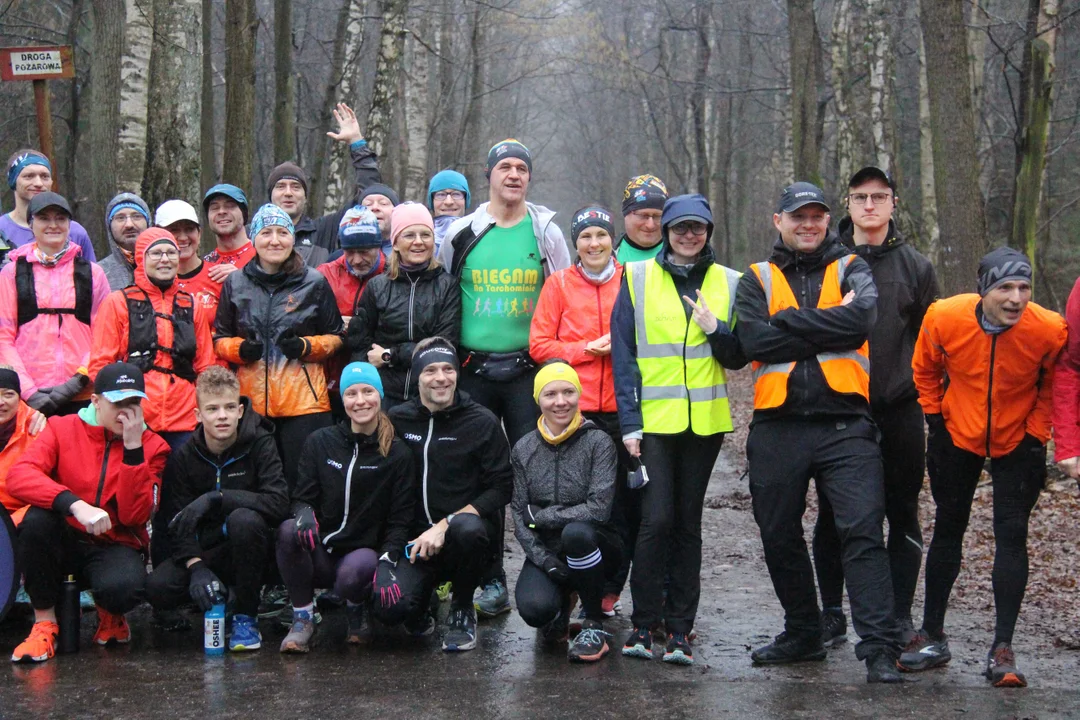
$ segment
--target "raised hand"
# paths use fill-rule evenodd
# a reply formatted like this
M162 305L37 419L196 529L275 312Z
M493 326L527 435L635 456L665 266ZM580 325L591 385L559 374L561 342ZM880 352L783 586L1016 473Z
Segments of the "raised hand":
M333 110L333 116L338 125L338 132L328 131L327 136L336 141L348 144L363 139L358 120L354 111L347 105L339 102Z

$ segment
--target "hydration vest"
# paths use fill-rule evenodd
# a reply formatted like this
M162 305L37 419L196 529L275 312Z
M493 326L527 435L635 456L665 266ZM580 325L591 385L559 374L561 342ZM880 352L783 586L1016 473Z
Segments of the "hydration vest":
M73 315L75 319L89 326L91 322L91 314L93 287L91 263L81 256L75 258L73 266L73 275L75 290L75 306L71 308L42 307L38 305L32 264L23 256L16 258L17 325L22 326L32 321L40 314L58 315L61 324L64 315Z
M134 365L144 372L154 371L174 375L190 382L194 381L196 376L193 366L196 350L194 315L194 296L184 291L178 291L174 297L171 315L154 311L152 303L146 291L135 285L122 289L127 304L129 320L128 353L125 361ZM173 347L165 347L158 344L157 318L168 320L173 326ZM155 363L158 351L170 355L172 367L168 368Z

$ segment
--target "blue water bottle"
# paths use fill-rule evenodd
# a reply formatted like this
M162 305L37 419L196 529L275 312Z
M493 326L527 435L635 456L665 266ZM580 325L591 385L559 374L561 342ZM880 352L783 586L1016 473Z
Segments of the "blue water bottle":
M225 604L215 604L204 615L204 651L207 656L220 656L225 654Z

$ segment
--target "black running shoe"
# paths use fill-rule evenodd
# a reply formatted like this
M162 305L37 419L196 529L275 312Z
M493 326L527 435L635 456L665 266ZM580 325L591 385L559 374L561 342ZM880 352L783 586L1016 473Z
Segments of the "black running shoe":
M880 650L873 653L866 658L867 676L867 683L897 684L903 681L896 664L897 659L895 651L885 650Z
M995 687L1026 687L1027 683L1024 675L1017 667L1014 653L1009 643L1002 642L995 645L991 650L987 658L986 676Z
M847 625L845 616L842 610L826 610L821 614L822 642L823 646L827 648L836 646L845 642L847 638L846 633Z
M347 630L346 640L348 644L358 645L371 643L373 636L373 630L367 606L363 604L346 604Z
M430 609L413 618L406 619L403 624L403 628L407 634L413 637L424 637L433 634L436 624L436 619Z
M652 636L650 630L646 628L635 627L622 648L622 654L626 656L635 657L650 660L653 658L652 647Z
M920 629L904 649L898 661L898 666L902 671L911 672L920 671L947 664L951 659L951 654L948 643L947 636L943 634L937 639L932 639L925 629Z
M607 640L612 634L605 632L602 623L587 619L582 622L582 629L576 636L568 649L568 658L570 662L597 662L609 652L609 645Z
M473 650L476 646L477 635L476 622L476 614L473 607L466 608L452 608L448 619L447 630L442 643L442 650L450 652Z
M772 643L754 650L751 655L752 663L760 665L793 663L807 661L820 661L826 659L827 652L822 643L820 634L816 634L804 636L793 636L783 631Z
M678 632L669 634L664 654L662 657L662 662L681 665L692 665L694 661L691 644L687 634Z

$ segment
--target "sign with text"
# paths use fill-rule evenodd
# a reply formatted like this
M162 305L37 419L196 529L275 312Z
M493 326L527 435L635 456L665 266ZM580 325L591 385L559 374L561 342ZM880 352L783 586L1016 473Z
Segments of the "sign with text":
M29 80L69 79L75 76L72 51L71 46L45 46L41 47L26 47L0 48L0 76L4 81Z

